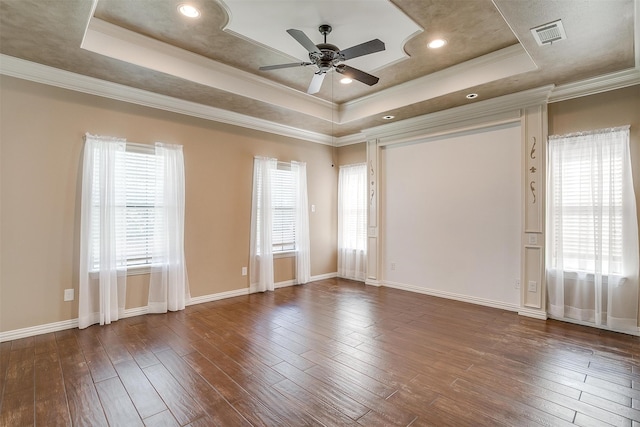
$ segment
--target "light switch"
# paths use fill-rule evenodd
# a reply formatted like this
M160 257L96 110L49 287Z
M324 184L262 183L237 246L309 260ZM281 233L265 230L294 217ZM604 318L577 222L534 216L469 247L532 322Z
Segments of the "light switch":
M311 207L311 212L314 213L315 211L315 204L312 204Z
M537 292L537 282L535 281L529 281L528 284L528 291L531 292Z

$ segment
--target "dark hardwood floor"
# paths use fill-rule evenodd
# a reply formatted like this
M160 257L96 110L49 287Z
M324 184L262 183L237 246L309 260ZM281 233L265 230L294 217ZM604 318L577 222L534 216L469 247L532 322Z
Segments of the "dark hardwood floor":
M335 279L192 306L182 312L126 318L107 326L58 332L0 344L0 425L157 426L447 426L603 425L640 426L640 338L560 322L531 320L510 312L386 288L367 287L357 282Z

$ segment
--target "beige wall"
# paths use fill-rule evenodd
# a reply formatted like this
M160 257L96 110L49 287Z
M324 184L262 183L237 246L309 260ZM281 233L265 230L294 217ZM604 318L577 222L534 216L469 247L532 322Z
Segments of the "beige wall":
M626 125L630 125L630 149L633 173L634 187L638 212L638 218L640 218L640 84L631 87L561 102L549 104L548 111L549 135L560 135L574 132Z
M248 278L241 276L241 268L249 263L250 217L253 156L260 155L275 157L283 161L307 161L309 202L316 205L315 213L310 213L311 275L318 275L336 272L337 168L332 168L333 151L330 147L111 100L2 76L0 80L0 332L77 318L77 300L63 303L63 289L78 288L79 206L83 136L85 132L123 137L132 142L151 143L159 141L184 145L186 175L185 250L192 297L248 288ZM129 276L127 308L146 305L146 276ZM276 281L292 280L294 270L290 257L275 261Z
M366 143L361 143L355 144L339 147L337 150L337 161L339 166L353 164L362 163L366 162Z

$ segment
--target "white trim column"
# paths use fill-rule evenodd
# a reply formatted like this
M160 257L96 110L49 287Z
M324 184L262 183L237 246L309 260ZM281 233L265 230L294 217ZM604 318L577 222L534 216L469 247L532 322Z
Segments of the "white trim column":
M367 171L368 183L367 187L368 193L368 207L367 248L367 263L365 284L369 285L380 286L380 268L383 264L380 258L381 250L379 227L379 151L377 139L367 140Z
M547 128L547 103L524 108L521 121L523 152L524 216L523 221L521 299L519 314L526 316L547 319L546 306L545 256L545 211L546 189L546 152Z

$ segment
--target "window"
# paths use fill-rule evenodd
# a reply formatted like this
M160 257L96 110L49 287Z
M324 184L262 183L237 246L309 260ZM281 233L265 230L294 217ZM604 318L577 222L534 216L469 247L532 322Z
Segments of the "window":
M550 138L549 147L549 189L551 248L551 268L567 271L592 273L599 270L604 274L622 274L623 258L623 167L625 160L623 147L628 144L628 133L607 131L603 133L585 133Z
M553 317L576 320L615 330L638 332L638 281L639 261L637 211L631 171L631 160L629 146L629 126L549 137L547 213L548 265L547 278L548 312Z
M295 218L296 210L295 177L290 168L285 169L280 167L272 175L272 202L273 206L272 221L272 236L273 252L295 251Z
M157 174L157 160L153 146L148 147L131 144L127 144L126 151L116 153L116 178L115 185L125 189L120 196L115 196L116 209L121 211L122 215L117 217L125 221L124 227L117 227L121 240L125 242L125 246L121 248L125 252L127 268L150 266L152 262L154 244L154 235L156 223L161 217L160 212L162 208L162 193L157 193L155 188L162 188L162 174ZM94 159L92 199L93 209L92 233L93 245L92 263L94 272L98 270L100 245L100 198L99 179L101 159L97 154Z
M293 161L289 163L282 163L273 158L255 156L254 161L252 201L250 255L250 292L261 292L274 290L273 258L275 253L281 254L295 251L295 271L297 284L307 283L310 279L310 247L306 163Z
M364 280L365 276L367 233L367 168L365 163L355 165L341 166L339 172L338 203L338 276L358 280Z
M296 251L295 238L296 200L296 178L289 165L285 163L279 162L277 168L271 172L271 207L272 213L271 217L272 223L272 252L277 253ZM258 181L258 193L260 198L262 188L262 181ZM261 225L259 220L257 226L259 231ZM258 231L257 237L259 240L260 234Z

